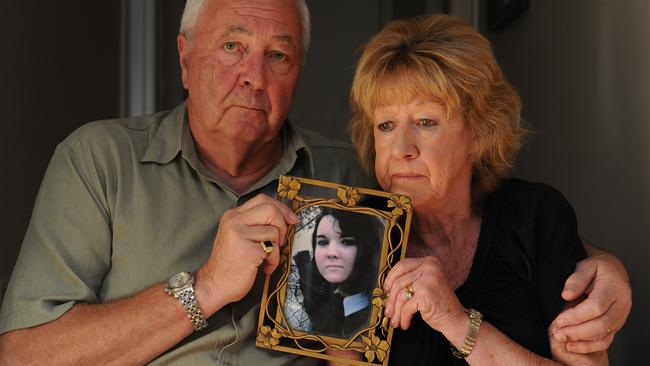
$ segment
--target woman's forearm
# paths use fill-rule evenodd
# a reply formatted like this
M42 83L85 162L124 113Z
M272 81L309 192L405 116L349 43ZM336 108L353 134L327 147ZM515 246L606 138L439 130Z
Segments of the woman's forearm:
M484 321L481 325L476 341L471 353L465 360L471 365L533 365L537 366L548 365L606 365L607 363L602 363L601 360L593 355L571 355L571 357L564 357L564 354L554 355L554 359L549 359L536 354L528 350L511 339L488 322ZM445 336L456 348L461 349L469 328L469 320L467 317L463 322L442 332Z

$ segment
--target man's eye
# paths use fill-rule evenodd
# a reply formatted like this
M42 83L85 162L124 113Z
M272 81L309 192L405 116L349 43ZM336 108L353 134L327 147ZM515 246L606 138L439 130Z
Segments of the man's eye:
M278 52L273 52L271 55L272 59L277 62L281 62L286 60L286 56L284 53Z
M393 126L392 123L393 122L382 122L377 125L378 130L379 130L382 132L387 132L391 130Z
M437 122L433 120L429 119L421 119L420 118L419 123L422 127L433 127L437 125Z
M223 46L224 50L225 50L228 52L233 52L237 50L237 46L236 42L225 42Z

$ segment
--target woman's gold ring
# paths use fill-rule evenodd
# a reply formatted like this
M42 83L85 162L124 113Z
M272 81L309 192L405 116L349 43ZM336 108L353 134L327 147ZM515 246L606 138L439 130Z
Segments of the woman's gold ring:
M274 248L272 242L268 241L261 241L259 242L262 248L266 255L267 256L269 256L272 252Z
M411 299L414 295L414 290L411 284L405 288L404 293L407 300Z

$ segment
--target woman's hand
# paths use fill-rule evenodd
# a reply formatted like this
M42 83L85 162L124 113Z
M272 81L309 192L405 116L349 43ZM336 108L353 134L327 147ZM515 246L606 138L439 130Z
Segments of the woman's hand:
M389 295L386 304L386 316L390 317L393 327L409 328L414 313L419 312L423 319L430 327L439 331L457 348L461 348L466 337L469 326L469 319L464 308L447 282L440 262L435 256L416 258L407 258L399 261L386 277L384 289ZM484 320L480 328L474 348L466 360L469 364L510 365L554 365L558 363L537 355L518 344ZM573 354L561 348L561 344L551 339L554 359L560 363L570 365L607 365L607 356L605 352L589 354ZM409 299L406 294L409 287L413 294Z
M416 312L420 312L422 318L431 327L442 332L444 328L453 327L457 324L467 324L468 320L465 310L448 284L440 261L434 256L417 258L406 258L399 261L391 270L386 278L384 288L385 292L389 294L386 304L385 315L391 318L391 326L406 329L410 326L412 317ZM409 298L407 289L412 290L412 296Z

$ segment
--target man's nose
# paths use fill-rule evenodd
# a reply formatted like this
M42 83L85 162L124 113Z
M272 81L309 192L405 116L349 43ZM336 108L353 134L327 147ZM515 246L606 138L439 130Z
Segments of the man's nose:
M256 54L249 54L247 60L242 64L242 68L240 76L240 84L251 88L255 90L262 90L266 87L264 55Z
M419 154L418 148L414 134L415 133L409 125L401 126L394 131L395 135L394 134L395 138L391 147L392 156L402 159L410 160L416 158Z

